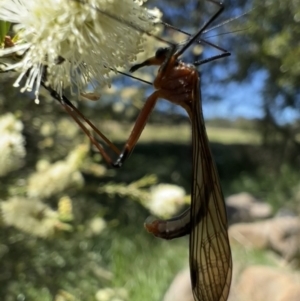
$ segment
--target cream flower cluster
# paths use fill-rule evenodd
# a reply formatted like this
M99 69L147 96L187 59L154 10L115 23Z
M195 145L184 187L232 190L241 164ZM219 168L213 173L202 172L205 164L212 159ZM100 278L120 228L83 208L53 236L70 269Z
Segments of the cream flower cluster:
M125 67L127 63L133 61L138 53L142 51L142 44L143 40L142 31L151 31L156 20L155 13L148 11L142 7L143 1L133 0L45 0L41 1L31 0L0 0L0 20L7 21L13 23L15 35L12 41L14 45L0 50L0 57L12 56L16 61L1 68L6 71L11 69L19 71L20 75L16 81L15 86L20 84L21 79L26 78L25 85L22 90L34 91L37 98L41 82L45 76L48 84L59 93L67 86L76 87L76 93L83 91L89 83L96 88L101 85L109 83L109 76L110 68L115 69L121 67Z
M24 145L24 138L22 134L23 125L21 121L17 120L13 114L9 113L0 117L0 177L6 175L10 172L15 170L19 168L23 165L23 160L26 154L26 151Z
M28 180L28 184L27 193L28 197L32 198L36 198L43 199L63 192L71 188L78 187L82 187L84 183L83 177L81 173L78 169L84 157L87 152L87 148L81 146L77 146L68 156L65 160L58 161L52 164L46 161L38 161L37 171L30 176Z
M121 301L126 300L128 299L128 295L127 291L123 288L114 288L106 287L97 291L95 297L97 301Z
M45 238L54 235L58 231L64 230L66 231L70 230L70 226L68 224L60 222L58 217L58 213L45 204L38 200L22 198L23 197L13 197L5 201L0 201L0 215L1 223L8 227L12 226L26 233L39 237Z
M164 218L168 218L174 216L177 212L185 203L185 190L181 187L175 185L167 184L158 184L160 185L153 186L150 191L150 199L145 205L150 211L153 214L159 217Z

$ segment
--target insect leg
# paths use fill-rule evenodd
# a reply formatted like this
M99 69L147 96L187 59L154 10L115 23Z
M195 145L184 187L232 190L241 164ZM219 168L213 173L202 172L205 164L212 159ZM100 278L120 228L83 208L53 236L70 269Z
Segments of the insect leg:
M151 112L152 112L159 97L159 92L155 91L148 97L143 107L138 116L130 135L121 153L118 158L112 165L112 166L117 168L122 166L122 165L125 161L130 155L134 148L147 122Z
M124 163L131 153L135 146L145 126L149 116L155 106L155 105L160 94L156 91L149 96L140 112L129 137L122 151L122 152L90 121L69 101L67 97L61 96L54 90L43 82L42 81L42 85L50 92L51 96L57 100L80 127L84 132L90 140L92 144L96 147L107 163L113 167L118 168ZM81 119L92 128L95 132L119 157L114 161L110 156L95 138L88 129L83 123L80 119Z

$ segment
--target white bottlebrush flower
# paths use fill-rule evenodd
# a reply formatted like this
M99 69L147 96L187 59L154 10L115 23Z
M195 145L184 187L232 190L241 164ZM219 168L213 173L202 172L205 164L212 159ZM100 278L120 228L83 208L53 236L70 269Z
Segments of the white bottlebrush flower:
M4 226L12 226L24 232L40 237L48 237L53 235L56 231L63 230L69 230L70 228L67 224L61 223L58 219L58 213L54 211L49 207L45 204L37 200L31 200L19 197L15 197L6 201L0 202L1 221Z
M168 218L174 215L185 203L185 190L181 187L175 185L165 184L161 184L152 187L150 191L150 196L149 201L144 205L149 209L151 213L159 217L164 218Z
M21 132L23 129L23 123L19 120L11 113L7 113L7 114L1 116L0 119L0 133L6 132L21 133Z
M96 294L96 296L95 296L97 301L110 301L115 295L115 293L113 289L111 288L104 288L99 290L98 290Z
M7 175L10 172L18 169L23 165L24 159L26 152L24 145L24 138L21 132L23 128L22 122L16 119L13 114L8 113L0 117L0 177Z
M20 58L17 62L10 64L5 70L16 69L21 73L14 85L18 86L22 78L26 76L26 82L23 90L34 90L37 97L41 81L47 67L47 83L60 94L66 86L74 84L80 94L90 82L96 87L109 82L109 67L113 69L126 66L127 63L133 61L138 53L143 50L142 43L144 39L141 31L133 28L130 24L143 31L151 31L156 20L154 11L148 11L142 7L143 1L131 0L47 0L40 1L31 0L0 0L0 20L8 21L14 24L15 37L11 41L15 44L11 47L11 42L7 44L7 48L0 50L0 56L4 57L15 54L14 59Z
M97 301L111 301L115 300L121 301L126 300L128 299L128 295L127 291L123 288L111 288L107 287L97 291L95 297Z
M47 169L42 171L38 171L31 175L28 182L28 186L27 193L29 197L33 197L46 198L62 192L73 187L81 187L83 184L83 178L80 172L73 169L73 167L65 161L59 161L51 165Z
M25 154L26 154L24 146L24 140L22 135L14 133L0 133L0 177L6 175L10 172L16 170L22 166L24 161Z
M100 217L96 217L89 221L88 226L86 231L86 235L90 237L93 236L97 236L99 235L106 229L107 225L106 221L102 218Z
M75 187L80 187L84 184L84 180L81 173L78 170L78 169L82 162L88 149L84 146L80 145L72 151L65 160L58 161L50 165L50 163L43 161L38 162L38 170L33 174L29 177L27 193L29 197L33 197L43 199L54 195L62 192L68 189Z

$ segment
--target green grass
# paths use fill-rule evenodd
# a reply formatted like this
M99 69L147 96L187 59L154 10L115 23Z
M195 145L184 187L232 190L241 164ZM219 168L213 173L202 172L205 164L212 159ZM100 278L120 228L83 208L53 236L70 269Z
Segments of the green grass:
M299 205L298 207L300 186L299 185L300 171L296 168L286 165L282 165L280 169L277 173L272 173L268 172L268 169L263 166L257 168L256 173L244 172L240 177L235 179L231 183L232 190L236 192L245 191L251 193L262 200L272 205L272 206L275 211L281 208L286 208L295 212L299 211Z
M162 300L163 296L171 282L179 270L188 265L188 239L186 238L174 241L164 241L153 237L142 228L136 229L137 234L131 237L121 231L115 234L110 251L111 255L111 270L114 275L113 286L125 288L128 292L129 297L131 301L149 300L156 301Z
M255 144L255 145L260 143L260 138L258 134L253 131L234 128L223 128L211 127L207 127L207 133L210 141L213 142L221 143L226 144Z
M140 138L140 142L164 142L189 143L191 138L191 126L187 122L186 124L172 125L167 125L147 124ZM226 128L207 126L207 132L210 142L229 144L257 144L261 141L259 136L255 131L232 128ZM133 125L131 124L122 124L110 121L101 126L102 131L109 135L112 140L119 142L125 141L128 136Z

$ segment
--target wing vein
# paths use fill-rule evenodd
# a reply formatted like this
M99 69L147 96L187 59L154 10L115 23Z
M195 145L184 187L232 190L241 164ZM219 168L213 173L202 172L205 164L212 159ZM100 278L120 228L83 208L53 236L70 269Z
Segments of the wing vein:
M206 132L201 108L198 99L200 99L199 80L194 85L194 92L192 103L192 128L193 150L193 178L192 193L191 216L190 255L190 259L192 286L194 296L197 301L226 301L229 293L232 270L232 261L227 229L227 220L225 204L216 168L212 157Z

